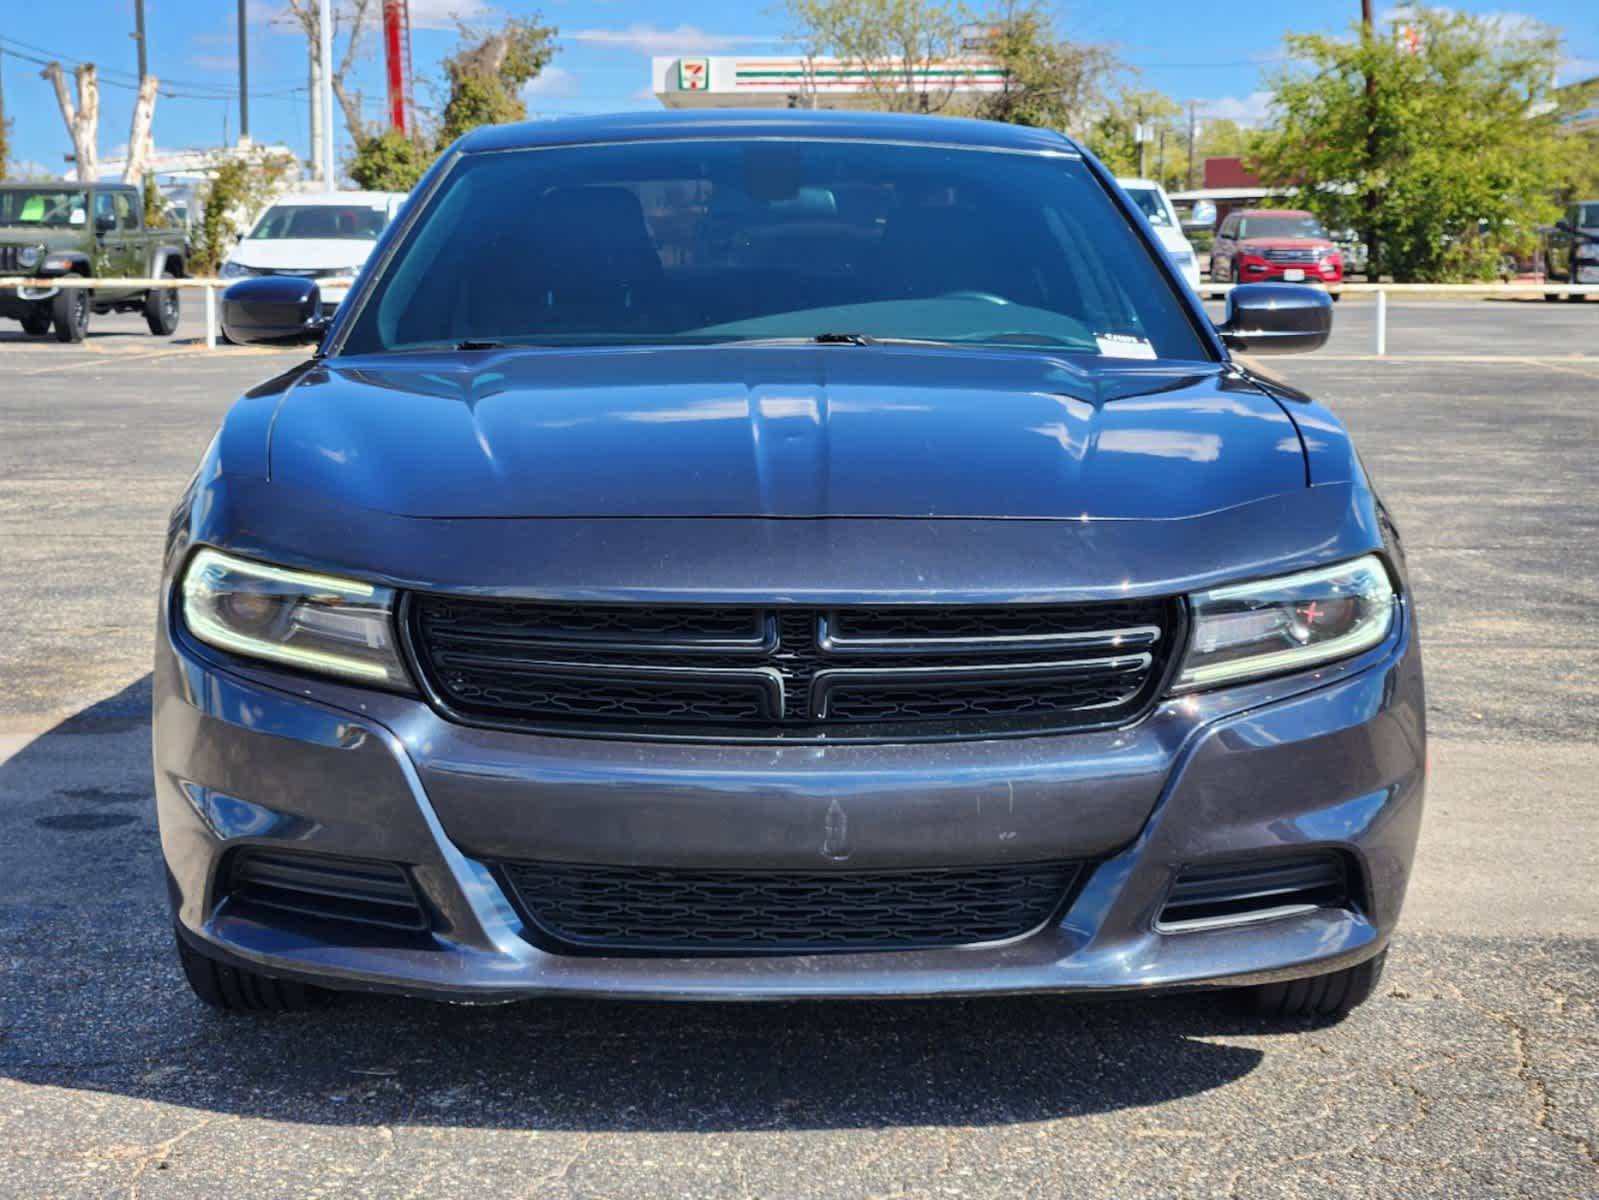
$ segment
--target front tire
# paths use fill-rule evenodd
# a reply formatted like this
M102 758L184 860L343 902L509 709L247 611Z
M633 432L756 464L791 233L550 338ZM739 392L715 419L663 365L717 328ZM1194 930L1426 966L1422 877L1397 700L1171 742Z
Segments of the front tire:
M178 934L177 941L178 955L188 984L198 998L211 1007L221 1011L236 1013L298 1012L324 1007L331 1001L332 994L321 989L292 981L277 979L216 961L199 953Z
M175 332L179 321L180 311L178 290L174 288L153 289L147 293L144 306L144 314L151 335L169 337ZM162 278L177 278L177 273L169 267L162 271Z
M1382 974L1387 954L1386 949L1375 957L1353 967L1317 976L1242 989L1238 997L1247 1011L1270 1020L1304 1019L1340 1020L1369 998Z
M61 288L51 302L52 320L56 341L66 343L77 343L82 341L87 331L91 308L91 298L89 289L80 287Z

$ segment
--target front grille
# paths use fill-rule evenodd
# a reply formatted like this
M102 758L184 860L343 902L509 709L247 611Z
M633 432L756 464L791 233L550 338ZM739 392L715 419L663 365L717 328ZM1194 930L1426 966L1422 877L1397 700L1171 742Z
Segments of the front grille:
M498 871L536 939L557 950L636 954L763 954L874 951L968 945L1017 937L1038 929L1062 910L1081 869L1073 863L873 871L693 870L519 862L501 864Z
M1302 914L1323 907L1348 907L1352 894L1350 871L1342 855L1333 852L1187 867L1179 873L1156 924L1164 932L1192 931Z
M427 928L426 918L407 874L394 863L304 852L248 848L232 853L224 875L223 889L232 910L262 909L348 925L417 932Z
M625 736L882 739L975 736L1125 722L1143 710L1157 690L1179 632L1180 609L1161 599L1066 605L875 606L828 609L651 605L575 605L418 595L407 601L407 628L416 663L441 709L463 723Z
M1262 252L1265 259L1276 264L1309 266L1317 264L1320 260L1320 254L1313 250L1294 248L1267 249Z
M13 245L0 245L0 274L17 274L21 272L20 257L22 247Z

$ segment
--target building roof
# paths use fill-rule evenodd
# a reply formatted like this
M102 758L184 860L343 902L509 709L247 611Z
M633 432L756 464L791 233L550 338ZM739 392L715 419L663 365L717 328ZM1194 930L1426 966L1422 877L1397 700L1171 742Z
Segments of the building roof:
M459 144L462 151L471 152L624 141L762 137L811 138L924 143L999 150L1078 153L1074 143L1058 132L1003 123L931 115L779 109L707 109L587 116L482 127L465 135Z

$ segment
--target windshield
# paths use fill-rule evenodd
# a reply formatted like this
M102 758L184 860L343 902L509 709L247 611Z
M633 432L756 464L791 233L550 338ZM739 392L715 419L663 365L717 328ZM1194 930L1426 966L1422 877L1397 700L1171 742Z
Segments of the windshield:
M1172 222L1167 209L1159 192L1151 188L1125 188L1127 194L1141 210L1152 225L1159 227L1170 227Z
M86 220L87 200L85 190L54 187L0 189L0 225L31 225L54 228L82 225Z
M488 342L547 345L683 344L843 335L997 346L1035 346L1093 355L1202 359L1210 356L1171 283L1085 164L1068 156L835 140L716 139L609 144L467 155L457 162L360 303L342 348L346 354Z
M271 206L248 236L248 240L333 239L375 241L387 223L387 213L382 209L374 209L368 204L357 205L305 204L282 203Z
M1303 238L1326 239L1326 234L1317 218L1308 214L1282 214L1284 215L1250 216L1241 218L1237 236L1241 238Z

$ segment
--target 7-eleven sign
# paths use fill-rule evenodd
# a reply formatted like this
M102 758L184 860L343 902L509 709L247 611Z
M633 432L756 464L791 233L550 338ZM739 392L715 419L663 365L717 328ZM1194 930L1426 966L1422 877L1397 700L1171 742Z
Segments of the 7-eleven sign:
M709 80L709 60L704 58L695 58L691 59L680 59L678 65L679 76L678 83L679 90L707 90Z

